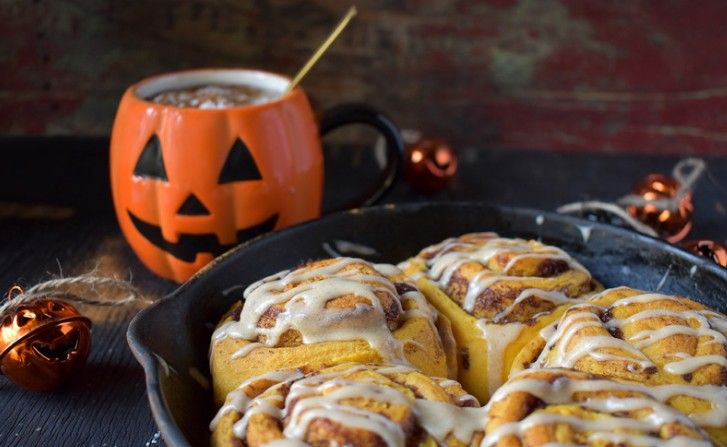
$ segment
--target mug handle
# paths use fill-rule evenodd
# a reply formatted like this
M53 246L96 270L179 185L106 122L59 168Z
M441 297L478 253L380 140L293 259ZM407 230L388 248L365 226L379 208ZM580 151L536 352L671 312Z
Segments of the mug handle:
M334 107L323 114L320 121L320 135L322 139L325 134L345 125L356 124L363 124L371 126L379 132L385 138L386 158L386 164L377 183L359 198L346 205L325 211L329 212L343 210L348 208L369 206L377 202L392 186L401 166L405 147L400 131L390 118L367 105L358 103L346 103Z

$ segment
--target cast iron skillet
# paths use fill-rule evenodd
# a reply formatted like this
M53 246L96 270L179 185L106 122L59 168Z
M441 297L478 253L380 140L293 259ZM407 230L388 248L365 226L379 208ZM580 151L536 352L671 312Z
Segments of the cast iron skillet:
M209 378L208 353L211 332L221 315L241 296L243 288L253 281L311 259L327 257L322 244L344 239L377 249L378 255L365 257L371 261L396 263L417 253L421 248L451 236L474 231L496 231L502 235L537 239L557 245L572 254L607 287L624 285L647 290L684 295L722 311L727 310L727 269L661 241L626 230L535 210L495 207L476 204L412 204L352 210L286 229L251 241L221 256L170 295L138 315L130 324L128 340L134 354L145 369L147 388L151 409L165 441L170 446L207 445L209 437L208 424L214 413L210 391L205 378Z

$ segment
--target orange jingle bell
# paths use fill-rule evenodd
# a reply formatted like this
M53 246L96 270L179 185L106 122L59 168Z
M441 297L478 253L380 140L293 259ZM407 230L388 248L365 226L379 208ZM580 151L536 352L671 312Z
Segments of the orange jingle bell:
M417 191L427 194L436 192L446 188L456 174L458 166L457 154L444 140L437 138L421 138L406 149L404 161L404 172L405 180Z
M35 391L51 390L75 374L84 366L91 347L90 321L69 304L51 299L40 298L7 307L0 330L0 371L13 382L20 387ZM21 289L14 287L8 295L10 300L12 294Z
M693 209L691 192L684 193L672 209L649 202L674 200L679 192L680 184L677 180L671 177L659 174L650 174L634 187L632 194L643 198L647 203L640 205L630 205L626 208L630 214L653 229L662 237L673 244L681 240L691 231Z
M682 247L696 254L709 259L721 266L727 268L727 247L711 240L695 240L682 243Z

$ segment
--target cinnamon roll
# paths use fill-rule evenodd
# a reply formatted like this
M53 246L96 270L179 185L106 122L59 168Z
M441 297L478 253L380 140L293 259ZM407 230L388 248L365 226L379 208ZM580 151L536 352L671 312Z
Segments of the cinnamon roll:
M687 417L660 402L648 392L646 387L619 383L599 376L571 370L554 368L526 370L516 375L495 392L486 407L486 436L481 447L504 446L586 445L591 446L712 446L708 436Z
M560 314L564 308L600 287L585 268L561 249L530 240L501 238L494 233L472 233L449 239L423 250L415 257L399 265L412 278L436 309L450 319L458 350L459 381L483 402L506 379L513 360L520 348L541 329Z
M350 362L369 362L413 365L428 374L445 377L457 375L454 359L454 343L448 321L434 310L413 284L395 281L404 276L396 267L389 265L375 265L355 258L336 258L312 262L289 271L283 271L250 285L244 292L244 302L238 303L219 325L213 334L210 351L210 361L215 401L221 403L227 394L249 378L273 371L308 366L317 368Z
M548 327L521 352L516 362L516 367L565 367L606 376L625 383L639 383L647 386L650 393L665 403L682 412L708 431L716 443L727 446L727 317L687 298L646 292L624 287L604 291L588 301L568 308L558 320Z
M474 397L466 393L456 381L428 376L410 367L398 365L345 364L306 374L303 370L285 371L272 378L252 379L231 394L211 424L213 446L335 446L392 446L445 445L454 446L479 445L484 435L485 420L484 411ZM261 392L260 387L280 378L279 382Z

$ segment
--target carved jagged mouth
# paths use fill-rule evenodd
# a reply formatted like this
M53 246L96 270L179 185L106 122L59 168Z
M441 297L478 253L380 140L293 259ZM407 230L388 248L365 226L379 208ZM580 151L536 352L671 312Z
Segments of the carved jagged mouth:
M65 360L69 358L71 353L77 349L79 344L79 335L74 331L72 333L62 337L50 343L46 343L38 340L34 340L31 345L34 352L48 360Z
M245 241L261 234L271 231L276 225L278 218L277 213L265 221L253 227L238 230L236 234L236 242L224 245L219 243L217 237L213 234L181 234L177 243L173 243L165 240L160 227L146 222L135 216L131 211L127 211L132 222L139 233L156 246L162 250L185 262L193 262L198 253L210 253L217 256Z

